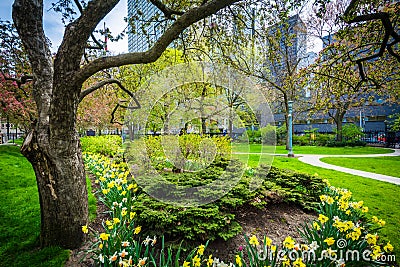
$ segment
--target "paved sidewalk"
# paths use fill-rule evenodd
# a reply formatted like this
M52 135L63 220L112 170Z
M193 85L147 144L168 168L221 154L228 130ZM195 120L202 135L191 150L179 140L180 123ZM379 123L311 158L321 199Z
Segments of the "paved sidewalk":
M356 155L311 155L305 154L297 155L300 161L311 165L328 169L339 171L346 173L363 177L377 180L391 183L393 184L400 185L400 178L386 175L379 174L363 171L342 167L326 163L320 161L321 158L328 157L369 157L395 156L400 156L400 149L395 149L395 152L386 154L378 154ZM400 173L400 167L399 170Z

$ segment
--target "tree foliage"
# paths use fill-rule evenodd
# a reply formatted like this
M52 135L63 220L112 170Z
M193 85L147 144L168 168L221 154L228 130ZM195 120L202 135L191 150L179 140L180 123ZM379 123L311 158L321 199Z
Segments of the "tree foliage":
M18 125L22 128L27 129L29 128L35 114L36 110L31 96L32 92L32 86L31 82L32 78L30 74L30 66L25 52L15 29L11 22L7 21L0 21L0 105L0 116Z

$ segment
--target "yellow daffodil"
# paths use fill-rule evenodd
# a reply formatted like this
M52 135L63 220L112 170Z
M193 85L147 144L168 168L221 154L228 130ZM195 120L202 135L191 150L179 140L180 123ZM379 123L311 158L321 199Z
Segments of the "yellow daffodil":
M389 244L391 243L389 241L384 247L384 249L387 253L392 252L394 248L393 245Z
M376 245L376 240L377 242L378 237L379 236L375 235L369 233L365 236L365 240L366 239L368 244L372 245Z
M287 236L283 242L283 246L289 249L293 249L295 245L295 240L294 240L289 236Z
M323 224L329 220L330 219L326 216L322 214L319 214L318 220Z
M201 260L198 256L197 254L192 260L193 264L194 267L200 267L201 265Z
M139 234L141 230L141 226L137 226L134 230L134 234Z
M327 195L321 195L319 196L321 201L321 202L325 202L327 199L328 198Z
M190 267L190 262L184 261L183 266L184 267Z
M207 267L211 267L214 261L212 257L212 255L209 255L208 259L207 260Z
M250 245L257 246L259 245L259 242L256 236L255 235L251 236L251 237L249 241Z
M268 237L265 237L265 245L269 247L270 246L272 245L272 239Z
M104 241L108 240L108 239L110 235L111 234L101 233L100 236L100 238Z
M323 241L329 246L333 245L335 243L335 239L332 237L328 237L330 238L327 238Z
M237 266L242 267L243 263L242 265L242 260L240 256L238 255L236 255L236 260L235 258L236 264Z
M305 267L307 266L303 263L302 258L297 258L293 263L293 267Z
M199 255L203 255L205 248L205 246L204 245L200 245L198 248L197 252Z
M85 226L82 226L82 232L86 234L88 233L88 229L87 225L83 225Z
M314 221L313 224L313 228L317 230L320 230L320 225L318 224L319 223Z

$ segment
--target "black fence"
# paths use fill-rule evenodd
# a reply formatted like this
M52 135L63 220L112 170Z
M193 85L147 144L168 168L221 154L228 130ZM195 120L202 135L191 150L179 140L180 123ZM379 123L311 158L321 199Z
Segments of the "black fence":
M400 132L380 131L365 131L361 137L360 135L360 140L373 145L386 147L397 148L400 146Z

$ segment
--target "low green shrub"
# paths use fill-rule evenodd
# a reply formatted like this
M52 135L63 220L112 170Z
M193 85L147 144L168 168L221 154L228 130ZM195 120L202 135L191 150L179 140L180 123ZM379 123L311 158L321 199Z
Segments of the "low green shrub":
M348 123L342 126L342 135L345 140L350 141L350 142L359 140L361 138L359 137L363 135L362 129L358 126L352 123Z
M87 136L83 137L80 139L82 150L83 152L87 152L96 153L107 156L113 157L119 153L121 152L122 140L121 136L115 135L103 135L101 136Z
M261 128L257 130L246 130L238 139L239 142L246 142L259 144L261 143L271 145L275 145L278 138L277 135L277 126L268 125L266 126Z
M321 134L317 133L315 139L315 144L318 146L326 146L328 142L334 140L335 136L334 134Z
M367 143L363 141L359 140L340 141L333 140L332 141L328 141L326 145L329 147L343 147L347 146L351 147L362 146L366 146Z
M146 233L150 235L161 234L167 237L167 239L191 241L200 240L204 241L219 238L227 240L240 232L241 228L235 220L234 212L236 208L246 204L263 207L267 204L279 201L294 203L306 209L311 209L315 208L320 193L324 185L319 177L263 166L256 170L246 170L236 186L217 201L198 207L191 207L181 208L170 204L162 203L148 195L145 191L153 195L161 195L167 198L177 193L163 183L158 183L155 175L141 176L140 180L144 190L137 197L133 210L138 214L137 222L142 225L146 225ZM238 161L231 162L222 158L218 158L202 171L177 173L165 171L161 172L162 178L169 182L182 187L192 188L206 185L223 177L229 181L233 180L238 173L243 173L242 164ZM225 190L225 183L223 188L215 188L192 193L181 197L190 204L192 198L203 203L208 203L216 194L220 194L219 190ZM250 191L250 184L255 180L264 182L257 191ZM224 173L229 163L230 172Z
M251 144L254 143L260 144L262 140L261 131L259 130L246 130L246 131L242 133L242 134L238 139L239 142L247 142Z
M293 135L293 144L296 145L303 146L308 145L312 145L311 140L310 142L310 137L306 135Z

